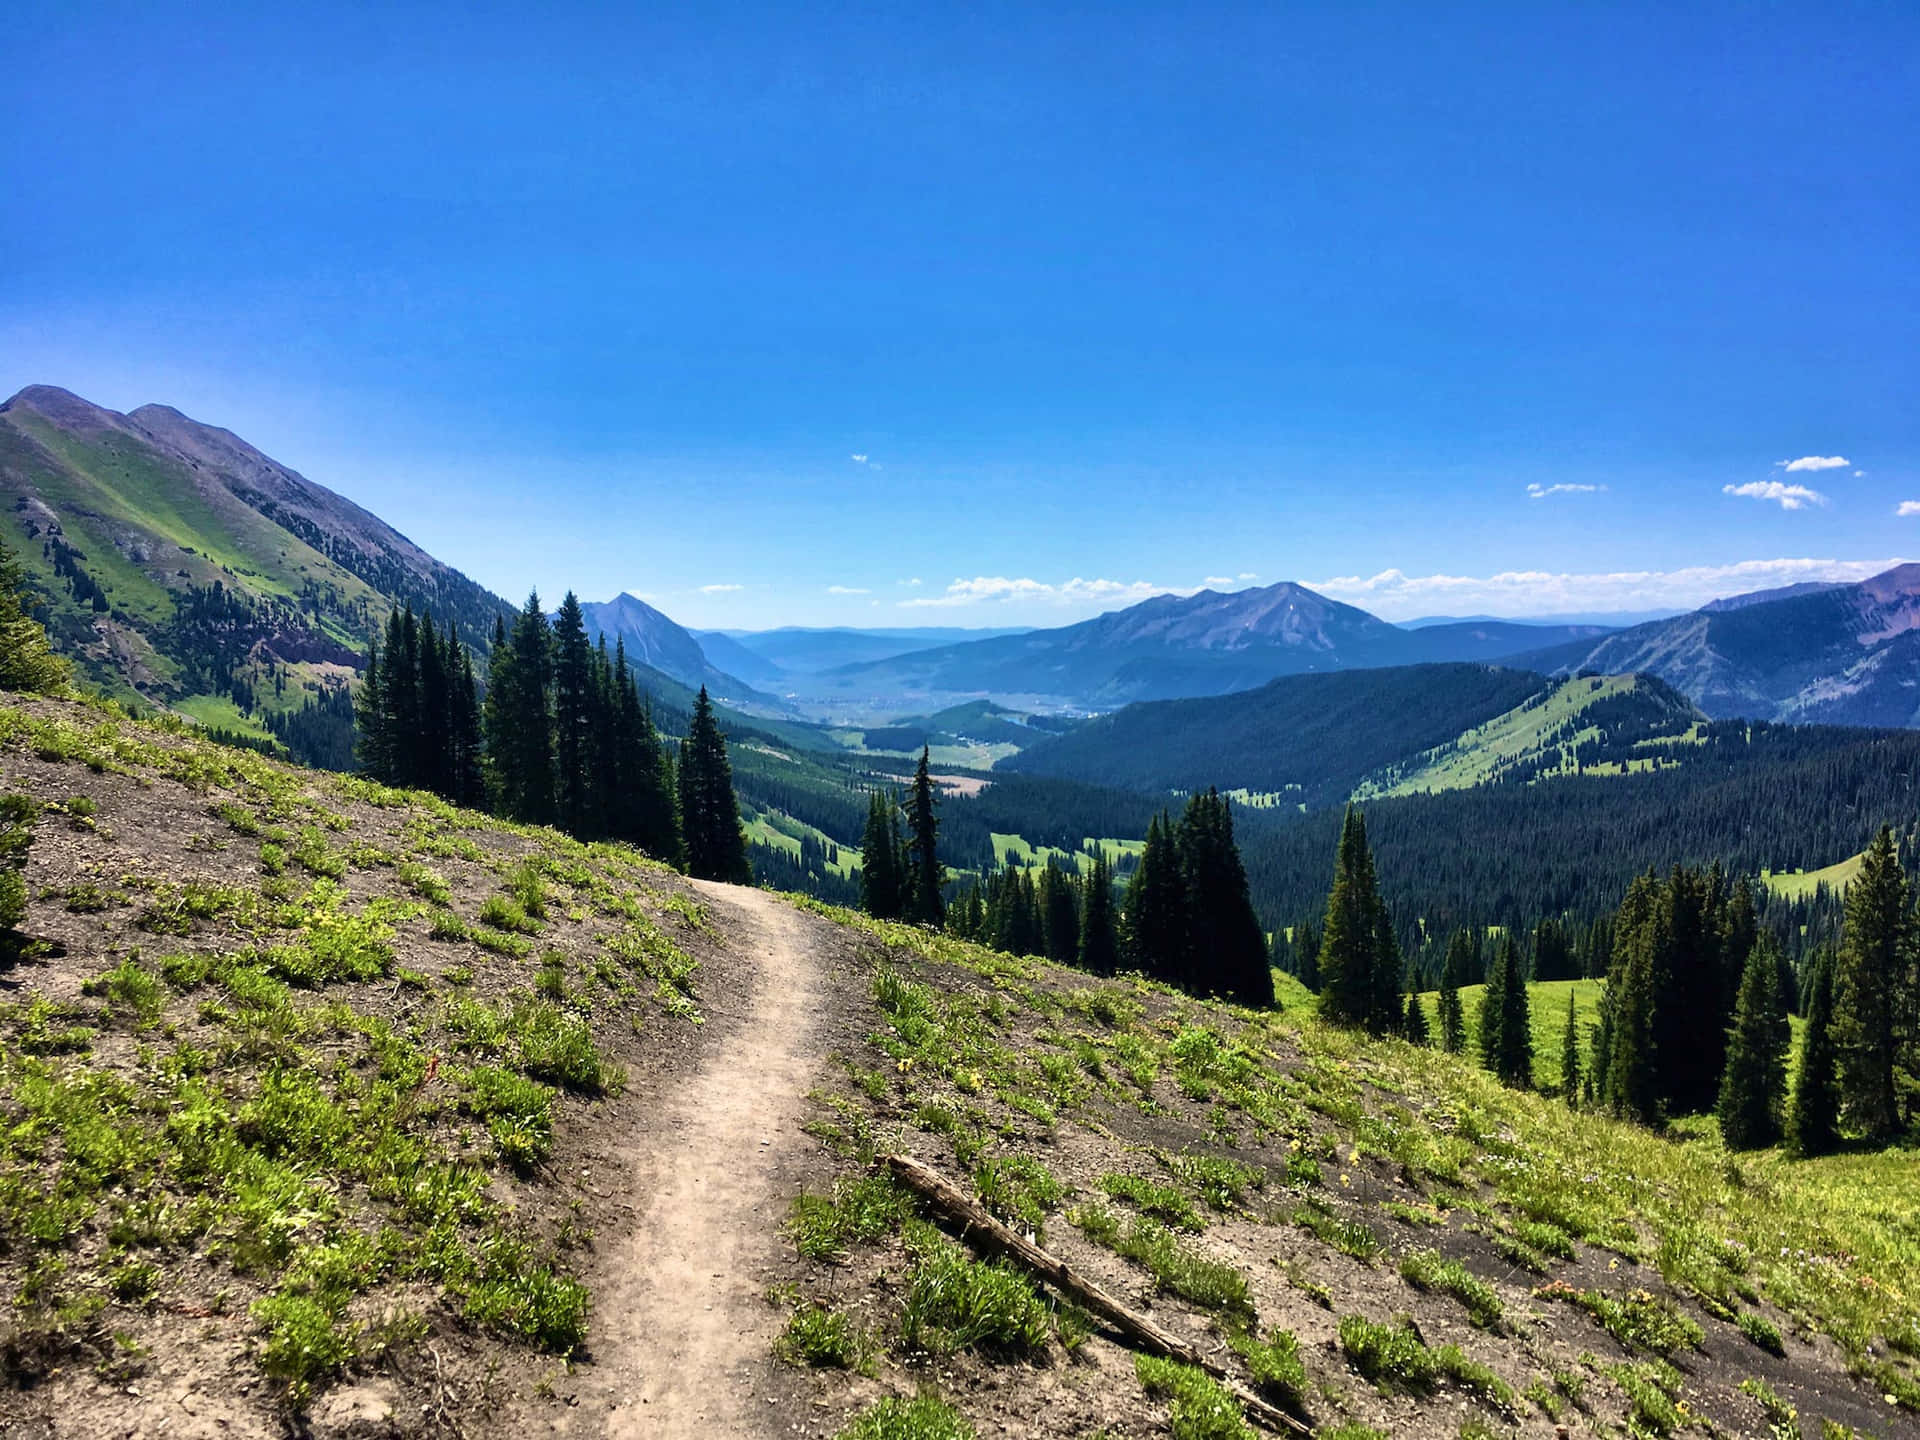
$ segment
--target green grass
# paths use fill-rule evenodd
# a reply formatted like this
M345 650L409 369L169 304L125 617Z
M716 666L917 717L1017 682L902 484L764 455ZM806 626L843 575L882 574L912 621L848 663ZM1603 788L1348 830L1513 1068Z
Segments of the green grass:
M1572 980L1536 982L1528 986L1530 1027L1533 1044L1533 1070L1536 1086L1549 1092L1559 1087L1568 992L1574 994L1583 1076L1587 1073L1593 1028L1598 1023L1600 1000L1605 988L1603 980ZM1462 1054L1468 1060L1478 1060L1479 1016L1485 986L1463 986L1460 992L1466 1040ZM1428 991L1421 995L1436 1045L1439 1038L1438 991Z
M1238 1403L1218 1382L1201 1370L1159 1357L1140 1355L1136 1357L1136 1373L1147 1394L1169 1401L1169 1427L1173 1440L1256 1440L1257 1434L1246 1421Z
M864 1410L836 1435L836 1440L975 1440L975 1432L960 1413L934 1395L923 1395L910 1400L891 1397L876 1402Z
M995 1356L1024 1357L1045 1350L1051 1334L1050 1312L1024 1273L1004 1263L977 1261L931 1227L915 1221L908 1228L907 1245L914 1262L901 1317L901 1341L908 1350L940 1355L973 1348Z
M1460 1302L1474 1325L1481 1328L1499 1330L1503 1316L1502 1303L1492 1288L1472 1275L1460 1262L1443 1258L1432 1249L1410 1251L1403 1259L1400 1269L1401 1276L1418 1289L1449 1295Z
M1864 859L1864 851L1828 866L1810 871L1778 872L1763 870L1760 879L1770 893L1777 898L1792 900L1810 899L1823 886L1838 897L1859 872Z
M1246 1278L1236 1268L1208 1259L1181 1241L1171 1231L1152 1220L1136 1216L1123 1226L1119 1218L1098 1205L1083 1205L1068 1218L1091 1239L1149 1270L1159 1288L1239 1324L1252 1320L1253 1308Z

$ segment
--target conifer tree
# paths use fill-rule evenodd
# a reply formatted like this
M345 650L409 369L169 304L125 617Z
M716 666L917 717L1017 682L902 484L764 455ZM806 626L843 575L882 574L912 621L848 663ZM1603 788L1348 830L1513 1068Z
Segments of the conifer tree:
M555 817L553 750L549 702L552 663L550 630L536 591L530 595L508 636L496 628L485 713L486 744L499 810L510 818L531 824L549 824Z
M1236 845L1228 802L1213 789L1192 798L1180 823L1176 840L1186 895L1187 929L1183 949L1186 987L1197 993L1221 995L1247 1006L1267 1008L1274 1002L1266 939L1251 903L1245 873ZM1399 1000L1396 974L1395 1006Z
M45 628L33 617L33 599L27 588L25 568L12 550L0 538L0 690L52 694L64 693L71 679L68 663L54 654Z
M1163 813L1150 822L1141 857L1126 893L1123 953L1128 967L1155 979L1178 984L1184 979L1187 895L1169 818Z
M393 760L391 737L387 724L383 655L378 637L370 638L365 677L355 697L357 739L356 755L363 773L385 782L392 772Z
M584 614L574 592L567 591L552 629L552 688L554 795L557 824L572 833L591 833L592 787L591 758L595 725L593 654L586 634Z
M939 927L944 923L945 908L943 895L946 873L937 848L937 792L930 775L930 751L924 746L907 801L906 867L903 890L903 916L907 921Z
M1561 1061L1561 1094L1569 1105L1577 1105L1579 1097L1581 1076L1580 1047L1577 1022L1576 999L1574 992L1570 987L1569 991Z
M1832 1153L1838 1146L1840 1104L1837 1055L1832 1030L1834 991L1834 959L1829 951L1815 953L1805 985L1808 1002L1788 1130L1796 1153L1806 1158Z
M1398 1028L1403 1037L1412 1044L1424 1047L1431 1044L1431 1034L1419 990L1411 988L1407 994L1403 1018Z
M1842 939L1834 975L1833 1034L1841 1074L1842 1120L1871 1141L1886 1141L1897 1131L1900 1119L1897 1080L1906 1009L1910 1006L1913 929L1908 883L1896 851L1891 827L1883 826L1865 854L1859 874L1847 888Z
M752 883L746 837L740 821L725 741L718 727L709 695L703 684L697 697L678 765L679 797L688 873L694 877L743 884Z
M1335 873L1322 927L1318 963L1321 1015L1336 1023L1353 1026L1367 1025L1376 1013L1375 967L1381 908L1362 813L1350 808L1346 815L1336 855Z
M1463 1052L1465 1040L1464 1016L1460 992L1464 971L1467 964L1470 942L1464 931L1456 931L1450 940L1439 989L1438 1012L1441 1046L1447 1053L1456 1054Z
M1075 885L1060 864L1056 856L1050 855L1041 876L1040 897L1045 955L1051 960L1072 965L1077 959L1079 952L1079 919Z
M1397 1033L1404 1021L1402 998L1405 964L1387 907L1383 901L1375 906L1372 971L1372 997L1367 1025L1372 1034Z
M1080 926L1078 963L1081 968L1097 975L1113 975L1119 966L1119 950L1113 902L1113 874L1103 848L1095 856L1092 870L1085 883L1083 910Z
M1528 989L1517 943L1510 931L1504 935L1483 995L1481 1049L1486 1066L1503 1082L1518 1089L1531 1086L1533 1054Z
M451 791L447 798L457 805L478 809L486 802L482 770L483 750L479 697L470 653L458 639L451 620L447 627L446 647L455 657L450 699Z
M1320 937L1311 920L1304 920L1294 927L1291 948L1295 961L1295 975L1306 989L1317 994L1322 986L1319 968Z
M622 640L616 643L614 678L617 706L614 722L618 738L620 788L614 798L615 836L640 847L655 858L672 865L683 865L686 859L674 765L629 667Z
M1789 1022L1779 989L1778 962L1771 939L1763 937L1751 947L1740 985L1726 1050L1727 1059L1715 1110L1724 1140L1730 1149L1754 1149L1776 1144L1781 1137L1786 1088L1786 1062L1790 1037Z
M898 919L902 906L900 860L903 845L898 816L898 807L890 793L876 787L870 796L869 811L863 838L861 876L862 907L868 914L881 919Z
M1670 947L1666 931L1668 909L1663 900L1661 883L1650 874L1635 879L1622 905L1615 929L1616 960L1608 984L1609 1008L1605 1015L1610 1031L1603 1090L1608 1104L1615 1112L1645 1124L1659 1123L1664 1107L1656 1050L1655 1008L1664 985Z

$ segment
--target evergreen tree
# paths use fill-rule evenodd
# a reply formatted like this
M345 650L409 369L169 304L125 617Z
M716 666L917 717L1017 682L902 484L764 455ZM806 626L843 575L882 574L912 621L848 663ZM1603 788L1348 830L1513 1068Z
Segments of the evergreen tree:
M1755 1149L1775 1144L1781 1139L1786 1086L1786 1063L1790 1037L1789 1023L1779 987L1777 956L1770 938L1762 938L1751 947L1737 995L1736 1007L1726 1049L1727 1060L1715 1109L1723 1137L1729 1149Z
M871 794L862 850L861 889L863 910L876 918L897 919L902 908L900 857L903 846L898 816L898 807L890 793L877 788Z
M586 634L583 611L572 590L566 593L552 629L552 693L554 796L557 825L573 834L592 833L592 756L595 716L592 650Z
M686 862L674 765L654 723L650 708L641 696L620 640L616 644L614 678L617 706L614 722L618 737L620 787L614 799L614 835L637 846L655 858L676 866Z
M486 741L499 808L509 818L532 824L549 824L555 819L553 743L549 703L552 664L550 630L536 592L531 593L510 634L502 637L497 627L486 704Z
M1654 1020L1656 1001L1663 987L1669 946L1666 934L1667 908L1663 903L1660 884L1651 874L1636 879L1622 905L1615 929L1616 958L1608 986L1610 1031L1604 1092L1608 1105L1620 1114L1647 1124L1657 1124L1663 1112L1663 1098L1659 1081Z
M907 921L941 927L945 911L943 896L946 873L938 854L936 807L939 799L930 775L930 751L924 746L908 798L907 815L906 867L903 890L903 916Z
M1092 870L1085 883L1083 910L1080 924L1078 964L1081 968L1097 975L1111 975L1118 969L1119 949L1113 902L1113 874L1105 853L1102 849L1096 852Z
M1320 937L1311 920L1303 920L1294 929L1291 948L1295 961L1295 975L1306 989L1317 994L1322 986L1319 968Z
M452 789L451 681L430 612L422 616L417 628L416 712L418 719L416 771L411 783L445 797Z
M1397 1028L1409 1043L1424 1047L1431 1044L1430 1029L1418 989L1411 989L1407 995L1403 1019Z
M1386 1034L1399 1031L1404 1019L1402 1000L1405 965L1388 910L1383 902L1375 906L1372 970L1372 996L1367 1028L1374 1034Z
M1816 952L1805 985L1808 1002L1788 1130L1796 1153L1807 1158L1831 1153L1838 1147L1840 1102L1837 1055L1832 1029L1834 994L1834 960L1829 952Z
M1897 1073L1900 1065L1905 1013L1910 1003L1913 931L1908 882L1897 854L1891 827L1884 825L1866 851L1860 872L1846 890L1843 934L1834 977L1833 1036L1840 1067L1843 1121L1873 1142L1889 1140L1899 1128Z
M1163 813L1150 822L1138 865L1128 887L1125 906L1124 959L1129 967L1152 978L1176 984L1184 982L1187 894L1169 818Z
M451 758L449 768L451 788L447 798L457 805L473 808L481 807L486 802L482 772L483 750L479 697L470 653L459 640L451 620L447 626L445 648L453 657L449 710Z
M1245 873L1235 843L1229 802L1212 789L1191 798L1175 838L1185 890L1187 930L1183 947L1186 987L1196 993L1222 995L1244 1005L1265 1008L1274 1002L1266 939L1250 901Z
M1581 1075L1580 1050L1576 1013L1576 998L1573 990L1569 988L1566 1020L1563 1038L1561 1069L1561 1094L1570 1106L1578 1103Z
M391 736L387 724L383 655L378 638L370 639L364 679L356 695L357 758L363 773L385 783L392 774L393 757Z
M694 877L743 884L752 883L746 837L740 821L725 742L714 716L712 703L703 684L697 696L686 739L682 746L678 770L680 806L688 873Z
M68 663L53 653L46 630L33 616L34 603L27 586L25 569L12 550L0 538L0 690L50 694L64 693L71 679Z
M1376 1014L1376 957L1381 909L1362 813L1349 808L1341 833L1333 882L1322 927L1318 962L1321 1015L1336 1023L1353 1026L1367 1025Z
M1460 992L1465 967L1469 962L1471 943L1464 931L1456 931L1450 940L1442 972L1438 1003L1440 1037L1442 1047L1447 1053L1456 1054L1463 1052L1465 1040L1464 1016Z
M1528 990L1518 945L1510 931L1503 938L1485 990L1481 1017L1483 1062L1505 1083L1516 1088L1528 1088L1532 1082L1533 1053Z
M1045 953L1048 958L1059 963L1072 964L1077 960L1079 952L1079 918L1075 884L1059 863L1057 856L1050 855L1041 876L1039 903L1041 911Z

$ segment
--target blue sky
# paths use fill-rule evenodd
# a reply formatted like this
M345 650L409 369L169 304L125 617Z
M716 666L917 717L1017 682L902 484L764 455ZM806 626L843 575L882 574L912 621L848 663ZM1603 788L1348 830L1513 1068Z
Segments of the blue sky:
M119 409L159 400L233 429L507 595L636 591L693 625L1060 623L1156 589L1298 578L1387 615L1653 608L1920 553L1920 421L1920 11L1910 4L1493 6L303 7L27 4L10 11L8 84L0 95L0 392L48 381Z

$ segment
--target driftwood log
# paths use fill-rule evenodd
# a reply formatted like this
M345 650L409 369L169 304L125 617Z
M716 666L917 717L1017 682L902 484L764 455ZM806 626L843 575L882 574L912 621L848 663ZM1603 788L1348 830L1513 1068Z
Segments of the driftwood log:
M1000 1222L939 1173L909 1157L888 1154L883 1162L898 1180L959 1231L963 1240L980 1253L1011 1259L1122 1335L1136 1348L1201 1369L1223 1384L1251 1417L1273 1431L1305 1437L1312 1435L1309 1425L1258 1396L1197 1347L1166 1330L1074 1272L1068 1265Z

